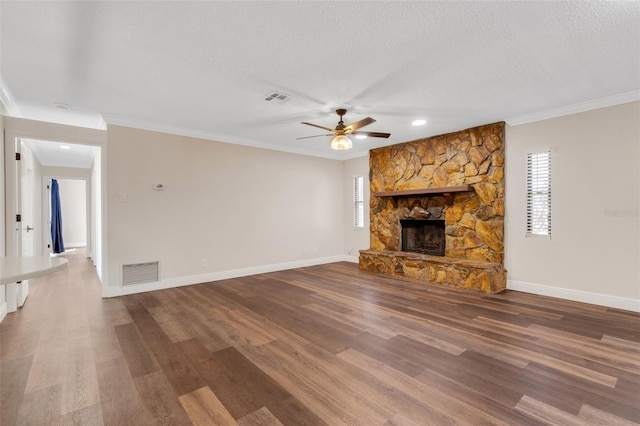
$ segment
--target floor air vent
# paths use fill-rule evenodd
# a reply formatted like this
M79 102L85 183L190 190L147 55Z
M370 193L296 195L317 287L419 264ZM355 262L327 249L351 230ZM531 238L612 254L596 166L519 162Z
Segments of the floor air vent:
M152 262L133 264L122 265L122 285L130 285L153 282L159 281L158 266L158 261Z

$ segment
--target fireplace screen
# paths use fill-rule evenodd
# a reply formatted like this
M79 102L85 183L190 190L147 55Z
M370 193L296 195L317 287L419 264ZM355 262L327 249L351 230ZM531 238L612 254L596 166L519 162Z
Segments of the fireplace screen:
M445 225L444 220L401 220L402 238L402 242L401 251L410 252L414 252L437 256L445 256Z

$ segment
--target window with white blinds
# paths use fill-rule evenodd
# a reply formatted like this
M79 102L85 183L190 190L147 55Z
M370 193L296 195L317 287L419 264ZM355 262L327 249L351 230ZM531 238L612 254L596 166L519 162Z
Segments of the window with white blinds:
M354 228L359 229L364 228L364 193L363 176L353 176L353 190L354 212Z
M528 153L527 157L527 236L544 237L551 237L551 152Z

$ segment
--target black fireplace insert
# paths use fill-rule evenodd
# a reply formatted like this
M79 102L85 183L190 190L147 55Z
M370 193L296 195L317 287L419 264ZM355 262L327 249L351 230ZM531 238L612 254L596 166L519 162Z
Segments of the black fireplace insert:
M400 220L402 233L401 247L401 251L412 252L437 256L445 256L445 220L419 219L407 219L405 220Z

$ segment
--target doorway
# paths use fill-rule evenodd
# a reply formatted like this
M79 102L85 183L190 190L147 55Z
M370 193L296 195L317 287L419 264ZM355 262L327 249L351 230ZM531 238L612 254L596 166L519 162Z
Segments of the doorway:
M87 254L96 264L95 257L96 250L91 231L98 224L100 216L95 214L95 208L91 203L93 192L95 188L94 181L101 179L95 176L95 164L99 157L99 148L94 146L33 139L23 139L27 149L32 151L39 169L40 180L38 190L41 214L40 227L44 230L39 235L40 241L38 254L48 254L53 253L51 238L51 191L53 178L58 182L62 212L62 236L65 248L70 250L80 247L87 247Z
M45 213L43 224L46 230L43 240L43 245L49 253L53 253L52 234L51 235L52 202L51 197L52 183L54 179L58 182L60 202L62 213L62 239L66 253L79 248L88 248L86 257L92 257L91 250L88 249L91 245L91 236L89 231L90 213L91 207L88 201L91 199L89 179L71 178L61 178L57 175L53 177L45 176L43 186L46 192L43 200L47 200L42 208Z
M106 206L102 199L106 191L106 131L102 130L76 127L10 117L4 117L5 131L5 145L4 149L6 214L5 219L5 251L7 256L23 256L22 246L29 247L29 243L23 245L23 235L33 238L33 255L49 255L48 241L50 232L49 223L49 200L44 177L84 181L85 189L86 222L87 238L83 241L69 241L73 243L85 243L93 261L102 286L102 293L106 295L106 242L102 237L105 233ZM34 182L23 189L20 186L23 180L21 160L14 160L18 151L24 147L32 153L35 160L32 167L26 167L26 182ZM21 197L32 203L28 210L34 212L30 223L21 223L21 210L27 206L22 203ZM84 168L70 163L88 156L90 161ZM48 152L49 156L42 156L43 151Z

